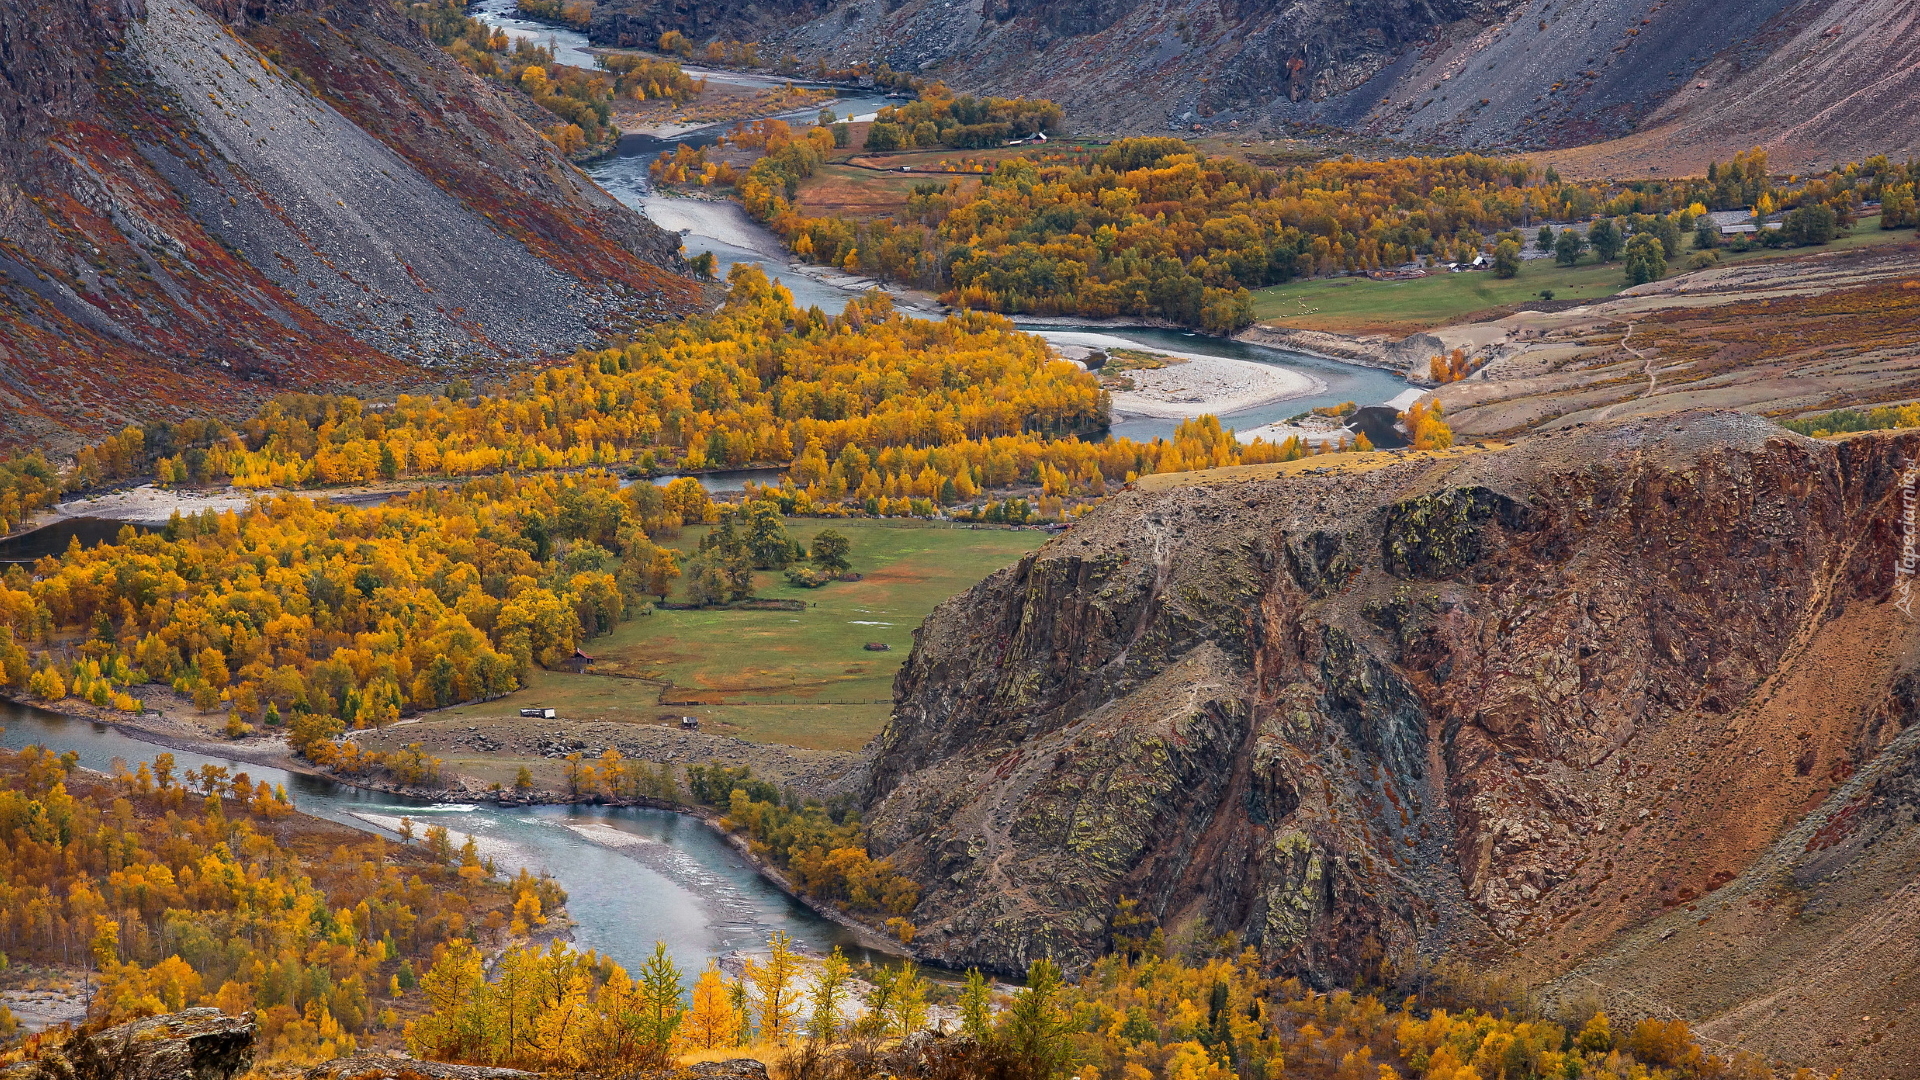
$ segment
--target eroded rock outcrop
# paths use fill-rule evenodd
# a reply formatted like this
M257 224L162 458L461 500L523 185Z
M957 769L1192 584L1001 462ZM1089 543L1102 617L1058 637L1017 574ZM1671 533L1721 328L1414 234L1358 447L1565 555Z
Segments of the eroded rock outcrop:
M916 947L940 961L1014 970L1043 953L1081 964L1108 948L1116 903L1133 897L1169 930L1234 931L1277 966L1331 984L1383 962L1403 968L1443 957L1476 957L1536 979L1567 969L1621 931L1721 889L1908 725L1920 635L1890 601L1901 462L1920 454L1920 432L1863 435L1840 443L1809 441L1752 416L1701 413L1556 431L1511 449L1363 470L1262 466L1145 479L1044 549L938 609L921 630L872 768L869 821L876 849L923 883Z
M83 1032L42 1057L12 1067L5 1074L14 1080L230 1080L253 1065L258 1028L249 1016L229 1016L214 1008L194 1008L143 1019L95 1032Z

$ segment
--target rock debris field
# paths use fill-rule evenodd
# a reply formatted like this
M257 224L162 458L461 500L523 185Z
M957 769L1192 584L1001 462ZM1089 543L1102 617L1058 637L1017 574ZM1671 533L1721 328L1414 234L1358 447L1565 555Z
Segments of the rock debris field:
M159 147L145 151L154 165L187 197L194 214L297 300L367 344L423 363L503 350L519 354L558 351L591 336L618 301L569 278L428 179L397 153L263 61L196 6L157 4L131 34L133 50L220 152L216 159L188 162Z

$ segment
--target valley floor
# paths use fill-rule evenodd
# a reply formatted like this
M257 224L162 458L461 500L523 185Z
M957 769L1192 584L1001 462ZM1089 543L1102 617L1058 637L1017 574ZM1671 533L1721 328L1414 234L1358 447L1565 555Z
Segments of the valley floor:
M1554 302L1517 303L1520 287L1483 273L1449 274L1409 282L1319 281L1284 287L1297 303L1314 300L1310 314L1258 323L1240 336L1242 340L1388 366L1429 387L1428 358L1463 349L1475 367L1467 377L1433 391L1457 437L1488 438L1637 415L1718 407L1788 417L1868 404L1900 403L1920 398L1913 358L1920 348L1920 245L1912 231L1872 229L1822 248L1726 260L1721 265L1626 289L1611 267L1560 271L1564 279L1591 280L1607 269L1606 296L1583 302L1556 289ZM1266 290L1269 306L1282 292Z
M848 754L862 749L891 712L893 678L911 650L915 630L936 605L1037 548L1048 535L1037 530L910 521L813 519L793 521L789 531L804 543L823 527L837 530L852 539L851 562L862 580L803 590L766 571L757 575L756 597L808 604L804 611L713 609L660 611L624 622L611 634L582 645L595 658L584 673L540 670L528 687L497 701L460 706L430 716L433 724L518 727L519 707L553 707L572 722L666 727L677 735L682 716L696 717L706 738L726 737L814 752ZM490 781L503 768L510 782L512 766L458 757ZM695 551L706 528L694 526L673 543L685 557Z
M809 791L833 790L858 763L857 752L878 732L890 713L893 678L911 650L914 631L936 605L1037 548L1048 536L1039 530L881 519L795 520L790 531L804 544L825 527L852 538L851 561L862 580L803 590L766 571L757 575L757 597L808 604L805 610L660 610L622 623L613 633L583 644L596 659L583 671L535 669L527 686L503 698L428 711L380 730L353 732L353 739L369 750L392 751L416 742L446 762L445 777L454 791L480 796L494 783L510 789L521 766L530 769L536 793L566 797L564 756L578 750L591 757L612 746L631 759L684 766L712 763L752 767L754 775ZM55 708L111 724L158 745L238 758L291 771L318 772L290 755L283 734L267 729L236 740L224 735L226 712L204 713L171 688L149 685L139 689L148 711L132 715L68 700ZM695 553L706 527L691 527L673 544L684 559ZM556 720L523 719L520 708L555 708ZM682 730L682 716L699 720L699 730Z
M1359 335L1401 335L1513 313L1517 307L1573 306L1569 302L1594 303L1629 290L1620 261L1598 265L1590 254L1576 267L1561 267L1550 259L1528 259L1515 278L1501 279L1486 271L1452 273L1441 269L1421 279L1382 282L1362 277L1317 278L1257 290L1253 295L1257 326ZM1722 249L1719 269L1773 265L1788 275L1807 256L1866 249L1899 248L1915 243L1915 234L1908 229L1881 230L1878 216L1862 219L1851 232L1818 249L1756 250L1740 254ZM1542 304L1542 289L1553 293L1551 304Z

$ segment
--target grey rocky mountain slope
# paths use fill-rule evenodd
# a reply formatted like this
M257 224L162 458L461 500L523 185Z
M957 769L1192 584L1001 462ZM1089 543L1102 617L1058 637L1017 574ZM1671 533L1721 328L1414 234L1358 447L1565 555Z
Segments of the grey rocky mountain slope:
M616 202L561 157L522 116L516 91L472 77L430 41L400 8L380 0L275 0L257 3L130 2L56 7L0 6L0 37L11 51L0 84L0 121L11 153L0 155L0 446L60 449L147 419L246 415L268 394L289 390L387 390L566 352L637 322L691 309L699 291L679 266L678 241Z

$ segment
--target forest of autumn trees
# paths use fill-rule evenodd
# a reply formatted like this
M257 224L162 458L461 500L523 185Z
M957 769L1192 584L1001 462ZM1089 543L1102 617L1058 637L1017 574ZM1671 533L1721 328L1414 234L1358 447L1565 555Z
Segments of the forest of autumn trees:
M553 882L522 874L512 881L497 881L469 847L456 853L442 831L435 844L411 848L296 814L282 792L216 765L180 772L169 754L109 777L77 769L75 757L30 747L0 753L0 943L10 959L93 971L92 1018L106 1023L208 1004L232 1013L258 1010L265 1056L311 1061L353 1051L358 1035L399 1027L403 999L443 944L483 937L499 942L547 918L565 899Z
M1783 421L1784 426L1799 433L1815 437L1854 432L1909 427L1920 427L1920 403L1855 409L1844 409L1796 420Z
M934 1075L1056 1080L1069 1076L1118 1080L1275 1080L1286 1075L1351 1080L1768 1080L1774 1074L1755 1054L1707 1054L1682 1020L1646 1019L1619 1027L1595 1005L1577 1005L1555 1021L1505 1006L1461 1007L1448 992L1408 995L1393 1008L1369 992L1320 992L1268 973L1255 952L1203 936L1176 945L1158 934L1116 938L1116 950L1071 985L1046 958L1031 963L1022 988L997 989L975 970L958 986L931 982L910 962L854 965L837 949L823 958L807 958L779 933L732 978L710 964L695 980L689 1001L678 992L684 978L660 947L636 979L600 957L556 947L509 951L488 980L477 952L454 943L422 981L434 1011L410 1028L409 1044L418 1057L616 1075L632 1063L655 1068L682 1054L750 1053L798 1078ZM908 1038L934 1025L962 1038L933 1044ZM1135 905L1123 901L1114 923L1140 922ZM928 1006L938 1003L949 1010L937 1026ZM928 1070L927 1054L938 1054L944 1069Z
M76 486L153 472L165 483L228 482L243 488L469 476L459 487L428 487L369 509L274 495L245 511L182 516L155 534L125 528L116 542L10 567L0 578L0 684L50 700L80 696L99 706L137 711L141 684L171 685L206 710L231 708L230 733L285 724L293 749L350 775L380 768L406 784L433 780L438 763L412 750L374 757L336 740L346 729L384 725L405 712L507 693L615 624L681 572L674 556L649 538L720 516L696 479L626 484L598 467L622 463L631 475L742 464L788 465L783 485L753 493L788 514L933 514L941 507L976 502L972 516L1019 523L1033 516L1023 500L988 500L991 489L1037 484L1041 510L1057 516L1063 499L1096 497L1139 475L1302 457L1299 441L1242 444L1211 417L1183 423L1170 441L1082 440L1106 424L1106 399L1093 376L1049 357L1044 343L983 312L934 323L900 316L880 294L854 300L839 317L799 309L755 267L736 267L728 303L714 315L656 329L622 348L581 353L573 364L524 375L497 395L402 396L390 408L339 397L284 395L234 430L211 420L132 427L77 456ZM14 504L47 499L44 465L32 457L7 467Z
M1252 950L1237 949L1231 937L1172 944L1132 902L1124 900L1112 918L1115 949L1073 985L1051 991L1053 1047L1041 1055L1059 1077L1076 1067L1081 1075L1159 1080L1247 1080L1302 1075L1348 1080L1487 1080L1555 1077L1600 1080L1764 1080L1771 1075L1764 1061L1749 1053L1718 1057L1702 1052L1684 1022L1648 1019L1616 1030L1596 1004L1577 1005L1552 1021L1520 1008L1439 989L1401 998L1394 1004L1366 992L1316 992L1295 979L1275 977ZM1028 989L1054 983L1050 973L1029 973ZM1005 1017L1016 1015L1020 1002L1015 998Z
M1473 157L1330 163L1280 174L1226 158L1204 158L1177 138L1123 139L1091 158L1050 151L1051 160L1007 159L977 188L923 186L894 220L806 217L776 190L754 184L752 171L740 186L742 201L806 257L942 291L949 303L1014 313L1155 316L1223 334L1251 321L1245 290L1311 275L1404 262L1415 253L1480 245L1485 234L1558 209L1526 185L1526 166Z
M60 497L62 485L58 471L38 452L21 457L0 461L0 529L9 532L21 525L38 510L54 505Z
M710 962L685 994L683 975L660 944L635 979L603 957L562 947L508 950L494 965L489 979L481 956L471 948L450 947L421 981L433 1011L409 1028L409 1046L420 1058L618 1076L667 1066L682 1054L751 1049L772 1058L803 1043L822 1048L850 1039L903 1039L927 1028L930 983L911 962L857 967L837 948L818 961L805 957L785 933L774 933L764 953L746 957L739 977L729 978ZM990 1011L985 982L975 972L969 981L971 1016L984 1023Z
M694 802L724 810L721 826L747 837L751 851L783 870L801 893L829 905L875 919L886 918L886 926L898 937L910 943L914 928L903 918L918 902L918 885L894 870L889 862L870 858L859 813L847 796L826 802L806 799L752 776L748 767L729 768L717 765L688 767L688 790Z
M949 303L1013 313L1156 317L1224 334L1252 320L1246 290L1306 276L1398 264L1420 254L1477 253L1490 232L1590 210L1596 195L1580 186L1532 184L1527 164L1470 156L1362 162L1349 159L1275 172L1223 157L1205 158L1180 139L1123 139L1090 158L1058 151L1002 162L980 187L925 185L891 221L809 217L793 207L792 197L749 174L739 187L743 203L807 258L941 291Z
M790 295L755 266L735 265L728 300L718 313L648 330L625 347L579 353L571 365L519 376L501 393L476 396L401 395L393 406L370 406L350 398L290 395L274 400L259 416L198 447L155 458L141 450L142 428L108 440L120 450L83 452L80 484L154 471L164 483L226 482L244 488L323 486L409 477L464 477L505 471L618 466L651 473L760 465L791 466L789 479L808 512L911 513L910 499L929 507L971 501L985 491L1022 483L1049 484L1063 494L1097 494L1139 475L1284 459L1288 448L1258 441L1242 446L1208 419L1188 425L1170 441L1083 440L1107 426L1109 405L1096 377L1050 358L1045 343L993 315L973 311L939 322L902 316L882 293L855 298L839 316L795 308Z
M0 582L0 682L54 701L72 695L132 710L131 690L149 682L172 684L206 708L230 700L235 721L274 726L285 722L294 750L348 772L381 765L416 783L433 763L416 755L369 761L329 741L346 729L382 725L409 711L510 692L534 664L553 665L585 638L611 629L641 595L675 572L670 554L648 542L646 529L677 525L661 490L648 485L625 489L602 473L476 479L455 490L429 489L375 508L361 509L294 497L269 498L245 513L206 511L145 535L125 528L119 541L40 560L31 573L16 564ZM57 665L46 651L34 661L26 646L64 643L74 660Z
M936 83L922 87L917 101L880 108L866 132L865 149L876 152L943 146L966 149L996 148L1011 139L1025 139L1041 133L1057 134L1063 126L1063 112L1056 103L1042 99L1014 99L991 97L955 96L943 85Z
M937 292L949 304L1013 314L1156 317L1222 335L1242 328L1252 319L1248 290L1295 279L1392 267L1422 256L1444 262L1473 260L1502 232L1519 244L1516 231L1544 222L1605 218L1668 219L1691 208L1818 209L1844 227L1862 201L1882 200L1884 228L1912 225L1917 165L1899 166L1882 157L1846 166L1785 192L1768 176L1765 152L1755 150L1711 169L1707 178L1608 185L1572 183L1519 161L1464 155L1361 161L1352 157L1274 171L1226 157L1208 157L1173 137L1122 139L1094 154L1056 147L1001 161L983 183L931 182L918 186L903 211L887 219L808 215L799 205L798 186L818 165L823 144L813 130L774 138L737 186L741 202L805 259ZM1665 244L1667 259L1680 255L1678 240ZM726 182L732 176L702 173L703 182ZM1810 242L1787 229L1778 241Z
M586 30L590 25L593 9L592 0L517 0L516 9L520 14L537 19L560 23L576 29Z

